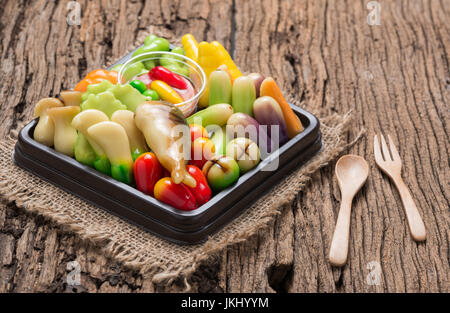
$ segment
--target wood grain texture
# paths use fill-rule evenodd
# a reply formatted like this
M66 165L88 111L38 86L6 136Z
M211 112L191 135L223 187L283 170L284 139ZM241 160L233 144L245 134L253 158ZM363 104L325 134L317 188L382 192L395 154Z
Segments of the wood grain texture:
M311 185L302 192L265 231L249 241L232 247L196 272L191 282L201 292L449 292L449 126L450 75L449 64L450 42L450 2L445 0L381 1L381 24L377 26L367 25L367 1L332 0L264 1L185 0L175 1L80 1L82 17L80 26L69 26L66 21L68 1L20 1L6 0L0 13L0 100L0 137L4 138L22 122L30 120L34 103L39 99L71 87L89 70L103 66L121 55L150 27L175 38L190 31L200 40L220 40L243 69L273 75L285 91L302 100L307 109L321 110L325 113L353 111L355 118L354 129L349 139L363 126L367 135L347 152L365 157L371 168L369 179L353 202L349 254L346 266L340 269L330 267L327 258L339 207L340 194L333 172L335 162L314 174ZM49 292L135 292L178 291L177 286L167 289L156 288L151 282L100 254L95 247L88 246L39 217L29 216L12 204L0 204L0 292L42 291ZM372 153L373 135L382 131L391 134L403 161L403 176L412 193L427 229L427 242L417 244L411 238L399 196L391 181L376 168ZM66 286L67 262L77 260L81 267L81 286L73 288ZM381 279L378 285L370 284L369 274L374 273L373 262L380 264Z

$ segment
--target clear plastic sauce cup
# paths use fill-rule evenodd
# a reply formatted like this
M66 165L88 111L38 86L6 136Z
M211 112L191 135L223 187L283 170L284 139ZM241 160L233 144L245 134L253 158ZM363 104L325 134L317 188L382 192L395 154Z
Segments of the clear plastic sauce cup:
M188 80L192 85L194 89L194 96L180 103L174 105L178 107L186 118L196 112L198 100L206 89L206 76L202 68L194 61L186 56L175 53L162 51L158 51L156 52L151 52L143 53L133 57L123 64L118 75L118 81L123 84L127 83L148 72L151 67L154 66L161 65L182 76ZM161 64L161 60L166 64L169 59L169 66ZM177 68L182 70L177 71Z

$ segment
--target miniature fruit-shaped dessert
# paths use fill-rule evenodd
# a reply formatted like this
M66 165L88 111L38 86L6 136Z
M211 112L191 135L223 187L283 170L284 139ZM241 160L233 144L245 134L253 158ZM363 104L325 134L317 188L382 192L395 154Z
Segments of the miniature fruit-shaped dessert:
M54 130L55 128L54 123L50 116L47 114L47 110L54 107L62 107L63 103L59 100L55 98L44 98L39 101L36 105L34 109L34 118L39 117L39 120L35 128L33 136L35 140L49 147L53 146L54 142Z
M83 139L79 139L75 145L75 155L78 161L85 164L90 164L90 160L85 158L89 156L88 149L91 148L95 152L96 156L93 165L99 171L107 175L110 175L111 169L110 163L106 154L102 147L95 142L90 136L87 131L89 127L98 123L106 121L109 121L108 116L100 110L90 109L81 112L75 116L72 122L72 126L79 131L78 137L83 136L90 145L88 146L84 143Z
M215 147L212 141L209 138L201 137L194 140L191 147L191 158L189 163L203 169L203 165L215 155Z
M299 118L293 111L283 96L281 92L276 83L272 77L267 77L262 83L260 89L260 96L269 96L273 98L279 105L283 113L284 119L286 123L288 138L292 138L299 133L303 131L303 126Z
M283 113L279 105L276 100L271 97L267 96L262 96L257 99L254 103L254 111L255 119L261 124L267 126L267 135L271 138L272 142L277 148L289 140L287 130L287 128Z
M219 191L224 189L234 183L238 180L240 171L237 162L233 158L226 156L221 155L215 157L207 162L202 169L203 173L207 179L208 183L215 191Z
M154 195L157 200L161 201L181 210L189 211L193 210L197 208L196 200L194 196L187 186L183 184L177 184L173 182L172 178L168 177L164 177L157 182L154 189Z
M71 125L72 120L80 111L80 107L76 106L68 106L64 107L55 107L47 110L47 114L51 117L53 121L55 126L54 141L54 147L56 151L60 152L72 157L74 154L74 146L77 139L77 132L75 128Z
M228 104L216 104L205 109L201 110L194 114L190 116L187 120L189 124L197 124L201 125L205 127L209 125L215 125L222 126L226 124L228 119L234 112L232 106Z
M238 164L241 174L245 173L255 167L260 161L260 152L257 144L250 139L241 137L242 138L237 138L231 141L227 144L227 155L235 160Z
M163 169L157 158L155 154L151 152L146 152L138 157L134 163L133 170L137 189L149 195L153 195L154 187L157 182L163 175Z
M209 138L208 133L205 128L200 125L195 124L194 124L189 125L189 126L191 138L192 143L195 140L200 137L204 137Z
M222 70L217 70L212 72L209 78L210 82L209 99L209 106L221 103L226 103L231 104L232 90L232 86L230 77L228 73Z
M233 138L229 135L227 131L226 126L222 126L222 127L217 126L213 128L210 130L214 133L211 137L211 141L212 141L215 147L215 154L218 155L225 155L226 153L226 147L228 142Z
M197 184L196 188L192 188L188 187L194 196L199 206L209 201L212 193L210 188L207 182L206 178L202 172L202 170L197 167L192 165L187 165L187 169L190 175L196 180Z
M130 151L128 138L125 129L118 123L108 121L104 121L93 125L86 130L88 134L105 152L111 164L111 176L115 179L130 185L133 181L132 169L133 171L133 162Z
M78 91L66 90L68 91L64 91L60 92L60 97L64 103L65 106L80 106L80 105L82 101L82 93Z
M163 102L153 101L142 103L136 108L135 119L136 126L141 130L145 137L147 143L150 148L156 155L162 166L171 172L171 176L175 184L184 183L191 187L196 187L196 180L188 173L185 166L191 150L191 142L188 125L181 111L173 105Z
M234 82L232 89L232 103L234 112L241 112L253 116L253 102L255 101L256 97L255 85L253 79L247 76L242 76L237 78Z
M137 157L143 153L148 150L146 144L145 139L142 133L136 126L134 119L134 113L130 111L126 110L119 110L114 112L111 118L112 121L117 123L121 125L125 130L127 134L129 140L131 153L134 161Z

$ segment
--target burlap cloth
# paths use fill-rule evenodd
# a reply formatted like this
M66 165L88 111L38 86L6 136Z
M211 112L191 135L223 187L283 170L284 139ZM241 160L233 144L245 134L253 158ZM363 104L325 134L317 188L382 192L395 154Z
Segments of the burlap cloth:
M7 202L13 202L27 212L34 213L43 216L59 226L62 231L68 231L78 235L83 242L95 244L110 257L120 262L125 266L137 270L147 279L151 279L156 285L168 285L175 280L182 281L189 289L189 278L201 264L230 246L248 239L269 224L285 205L292 200L310 179L310 175L336 157L348 144L346 137L350 122L350 115L334 115L323 117L318 113L321 124L323 148L315 157L283 179L263 196L258 199L239 216L221 230L210 237L205 243L187 246L174 244L149 233L59 188L16 166L11 158L17 134L12 134L10 138L0 141L0 197Z

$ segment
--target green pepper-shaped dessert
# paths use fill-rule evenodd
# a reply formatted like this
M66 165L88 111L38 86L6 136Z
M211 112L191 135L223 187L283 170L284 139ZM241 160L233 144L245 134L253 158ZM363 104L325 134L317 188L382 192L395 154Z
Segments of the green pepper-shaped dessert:
M167 54L162 54L162 56L159 61L161 66L163 66L171 71L185 76L189 76L189 70L187 66L183 63L183 59L179 57ZM171 52L177 54L185 56L184 55L184 51L182 47L176 47L171 50Z
M124 78L124 79L128 81L137 76L144 75L142 74L148 73L148 69L146 69L145 62L137 61L136 61L126 67L122 74Z
M156 35L150 35L148 36L147 36L144 42L144 46L143 46L139 48L133 53L133 57L147 52L164 51L169 51L170 49L170 44L168 40L164 38L155 36Z

